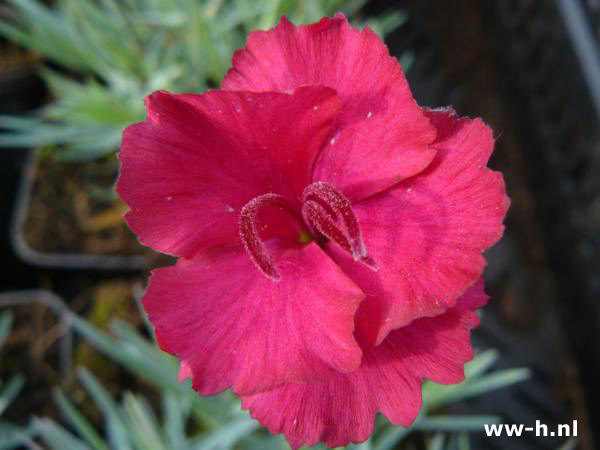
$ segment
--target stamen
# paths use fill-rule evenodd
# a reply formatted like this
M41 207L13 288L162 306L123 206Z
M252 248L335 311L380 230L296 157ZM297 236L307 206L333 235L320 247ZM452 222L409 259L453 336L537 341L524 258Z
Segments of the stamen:
M367 253L358 222L349 200L328 183L322 182L315 182L305 189L303 195L304 199L303 214L306 223L337 244L344 250L353 256L355 260L363 263L373 270L378 270L376 263Z
M355 257L351 243L345 234L328 216L321 205L311 200L307 200L303 206L302 211L305 222L311 226L316 231L322 234L329 239L335 242L343 249Z
M358 222L352 209L350 201L329 184L324 182L315 182L307 187L304 191L304 196L305 200L313 200L322 205L327 205L328 212L332 211L336 220L335 212L339 212L347 229L347 235L353 248L353 252L363 257L367 257L366 249L363 242Z
M324 200L312 193L305 195L304 201L306 202L311 201L315 202L324 209L324 210L334 221L337 220L337 215L334 209Z
M262 208L270 206L277 206L287 210L293 211L287 200L283 196L273 193L269 193L254 198L245 205L241 210L239 220L239 230L241 239L250 258L261 272L270 279L275 282L279 281L281 277L267 251L266 247L259 234L258 214Z

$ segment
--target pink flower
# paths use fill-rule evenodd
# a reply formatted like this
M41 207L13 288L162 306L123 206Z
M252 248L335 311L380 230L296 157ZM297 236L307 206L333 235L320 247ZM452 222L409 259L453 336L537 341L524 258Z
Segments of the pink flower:
M176 266L154 270L143 303L155 328L160 347L182 360L181 379L191 375L194 389L207 396L230 388L242 398L244 408L274 433L283 432L293 447L323 441L331 447L368 439L376 412L383 412L393 424L410 425L421 406L421 382L426 378L441 383L457 383L463 379L463 365L472 357L469 330L478 324L475 310L486 302L481 276L485 263L482 253L500 238L508 203L501 174L485 168L493 147L492 133L480 120L458 119L451 110L423 110L413 99L399 64L375 34L351 28L342 14L310 26L296 27L284 18L275 30L251 33L246 48L236 53L222 89L202 95L155 93L147 99L147 121L130 126L123 135L118 192L131 208L125 219L141 241L159 251L180 257Z

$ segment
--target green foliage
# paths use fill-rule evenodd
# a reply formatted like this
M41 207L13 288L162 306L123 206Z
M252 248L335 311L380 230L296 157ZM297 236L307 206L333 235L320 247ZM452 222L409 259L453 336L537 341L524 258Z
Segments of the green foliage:
M193 411L189 401L176 396L167 389L161 392L162 420L157 417L153 409L144 397L127 392L118 405L95 377L85 369L81 369L78 374L80 380L88 394L102 412L105 426L105 438L100 434L77 407L58 389L55 393L56 401L65 420L72 432L48 419L35 419L32 424L46 445L53 449L77 449L82 448L98 450L110 448L145 450L192 449L222 449L231 448L238 442L248 440L251 432L258 428L258 424L241 411L232 409L227 402L227 416L222 423L208 428L203 433L186 433L186 427L193 419ZM253 442L261 442L260 448L270 449L275 438L265 435L260 437L254 437Z
M488 350L479 354L465 366L465 379L462 383L454 385L439 385L427 380L423 385L423 405L420 414L410 428L394 427L386 426L376 435L372 446L372 450L391 450L412 431L421 431L436 432L440 435L437 439L443 441L444 437L443 433L458 433L459 441L464 442L466 432L483 430L483 424L499 423L499 418L494 416L476 415L443 415L435 414L441 407L487 393L526 380L529 376L529 371L525 369L508 369L487 373L498 357L497 353L493 350Z
M71 314L65 309L66 319L77 333L100 352L123 367L138 379L146 382L156 393L147 398L131 392L121 392L117 401L93 374L83 367L77 373L80 384L102 418L103 428L99 430L97 417L90 417L90 408L82 409L57 387L53 393L56 404L64 420L62 425L49 418L33 418L28 427L19 427L0 421L0 449L11 449L23 444L37 449L33 439L41 441L48 448L54 450L102 450L112 448L136 450L154 449L159 450L229 449L240 448L272 450L289 448L282 437L271 435L241 409L239 400L229 391L215 397L201 397L193 391L189 380L183 383L177 382L178 364L175 358L159 350L153 340L152 330L147 321L149 338L126 322L114 321L111 326L112 335L105 333L81 317ZM378 416L373 436L363 444L347 447L356 450L391 450L412 432L427 432L429 449L457 448L469 450L468 432L481 431L484 423L496 423L497 417L477 415L440 415L440 408L454 403L520 382L528 377L528 372L522 368L488 372L497 358L496 352L491 350L478 354L466 367L466 380L458 385L442 386L426 381L423 386L423 407L420 414L410 428L392 427L383 416ZM23 377L17 375L0 390L0 415L17 394L23 383ZM12 317L5 313L0 318L0 346L8 334Z
M112 448L137 450L202 449L231 449L239 443L245 448L278 449L285 448L281 438L272 436L263 431L256 432L260 425L242 411L238 402L230 392L217 397L203 398L194 393L189 383L179 383L177 379L178 367L176 361L156 348L153 342L149 341L130 326L122 322L114 322L113 329L121 338L114 338L102 332L80 317L73 317L73 327L98 349L125 367L135 375L154 386L160 398L161 413L158 417L148 400L140 395L124 392L120 402L116 401L93 375L85 369L78 370L79 381L103 417L104 432L99 432L81 410L60 389L54 391L55 401L69 429L47 418L37 418L32 421L32 427L48 448L58 450L92 449L97 450Z
M79 379L87 392L103 415L106 430L101 434L75 405L60 391L55 392L56 400L70 431L48 419L36 419L33 423L34 429L49 448L65 450L85 448L98 449L112 448L133 449L220 449L243 448L280 449L288 448L281 436L270 436L240 408L239 401L229 392L213 397L201 397L192 391L189 381L182 383L177 382L178 365L175 359L159 350L153 342L126 323L115 321L111 326L116 338L101 331L75 315L72 320L73 328L98 350L124 367L134 375L152 385L160 395L161 413L159 418L146 399L140 395L125 393L119 405L86 369L79 370ZM373 437L362 445L352 445L347 448L367 450L388 450L393 448L409 434L415 431L434 432L429 448L443 448L447 435L462 448L468 448L468 431L482 431L484 423L496 423L497 417L474 415L440 415L435 413L440 407L516 383L529 377L527 370L515 369L487 373L498 356L493 350L478 354L466 367L467 379L459 385L443 386L428 382L423 385L424 406L414 425L407 429L391 426L383 417L379 417Z
M272 28L284 14L296 23L309 23L340 10L352 18L367 0L269 0L257 2L253 0L57 0L54 8L47 7L39 0L7 0L17 13L17 19L0 18L0 35L42 55L45 59L79 75L73 78L49 69L41 71L52 92L53 101L38 114L28 118L0 117L0 126L10 132L0 135L0 147L30 147L54 145L62 158L69 160L88 160L113 153L118 147L121 133L125 126L144 119L143 97L156 90L162 89L174 92L200 92L218 85L229 67L232 53L243 45L250 30ZM405 18L400 12L394 12L367 23L378 32L384 33L398 26Z
M25 378L20 374L16 374L5 384L0 381L0 450L4 450L17 447L24 439L31 434L30 430L22 427L19 427L2 420L2 416L8 407L14 400L22 389L25 383ZM0 314L0 350L4 342L10 331L12 322L12 315L9 313Z

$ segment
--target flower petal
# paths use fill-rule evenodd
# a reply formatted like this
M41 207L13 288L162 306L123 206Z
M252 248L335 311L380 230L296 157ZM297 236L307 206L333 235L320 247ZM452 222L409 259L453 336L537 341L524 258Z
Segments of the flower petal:
M250 410L250 414L273 433L283 433L292 447L297 448L303 444L312 445L322 441L331 448L364 441L372 433L375 413L382 412L394 424L407 427L414 421L421 407L421 382L426 378L442 384L458 383L464 379L464 364L473 357L473 352L470 342L470 330L479 324L475 309L485 304L487 298L483 292L483 282L479 282L464 295L455 305L440 316L418 319L406 327L392 331L380 346L373 347L363 342L363 361L360 368L348 374L340 374L326 381L315 384L289 384L271 391L243 397L242 408Z
M245 48L235 53L232 67L223 81L223 89L241 89L255 91L288 91L304 85L323 85L335 89L343 103L344 109L335 134L321 154L314 173L313 181L326 181L336 186L348 197L354 200L367 197L423 170L433 159L436 151L428 145L435 139L435 131L413 98L399 63L392 57L380 38L367 28L363 31L352 28L341 13L332 19L324 18L318 24L296 27L284 17L275 29L267 31L256 31L250 34Z
M192 372L194 388L204 395L212 395L230 387L237 393L251 393L272 388L288 382L315 382L338 372L352 370L360 365L361 351L353 336L355 312L364 295L315 243L288 249L270 241L269 248L281 274L281 281L274 282L259 274L243 248L193 261L181 260L177 266L154 270L143 300L143 305L156 329L157 339L162 349L185 361L182 377Z
M459 296L481 276L485 263L482 253L499 239L503 232L502 222L510 203L505 193L502 175L485 167L492 150L494 142L491 130L479 120L457 119L451 111L433 111L428 113L440 134L435 144L438 154L430 166L422 173L375 197L353 205L363 232L366 247L380 270L375 272L354 262L329 244L328 250L345 271L368 295L357 313L357 326L371 343L380 343L391 330L403 326L420 317L438 315L454 303Z
M128 127L124 133L120 157L122 169L116 190L131 208L125 219L142 242L164 253L190 257L208 246L239 243L237 216L241 207L254 197L268 193L281 194L292 200L300 199L304 188L309 182L314 161L340 111L341 105L332 89L321 87L304 87L291 94L277 93L252 93L213 91L204 95L156 93L147 98L148 117L145 122Z
M178 381L182 382L191 377L192 377L192 371L190 366L188 365L186 361L181 361L180 366L179 372L177 377Z

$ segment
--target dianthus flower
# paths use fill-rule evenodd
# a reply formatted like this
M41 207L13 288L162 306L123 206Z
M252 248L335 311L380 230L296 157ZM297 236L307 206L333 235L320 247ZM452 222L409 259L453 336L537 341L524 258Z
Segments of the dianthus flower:
M353 29L342 15L298 28L284 18L275 30L251 32L246 47L235 54L222 88L201 95L158 92L147 98L147 121L128 127L123 136L118 192L131 208L125 218L142 243L179 258L175 266L154 270L143 300L160 347L182 361L181 378L191 376L194 389L203 395L213 395L231 387L242 399L242 406L274 433L284 433L293 448L322 441L333 447L366 440L372 431L376 412L384 413L392 423L409 426L421 406L421 382L426 378L443 384L462 381L464 363L471 358L470 329L478 324L475 309L486 304L481 277L485 262L482 252L499 239L508 203L501 175L485 167L494 145L492 133L480 120L458 119L451 109L425 110L416 105L400 66L373 31Z

